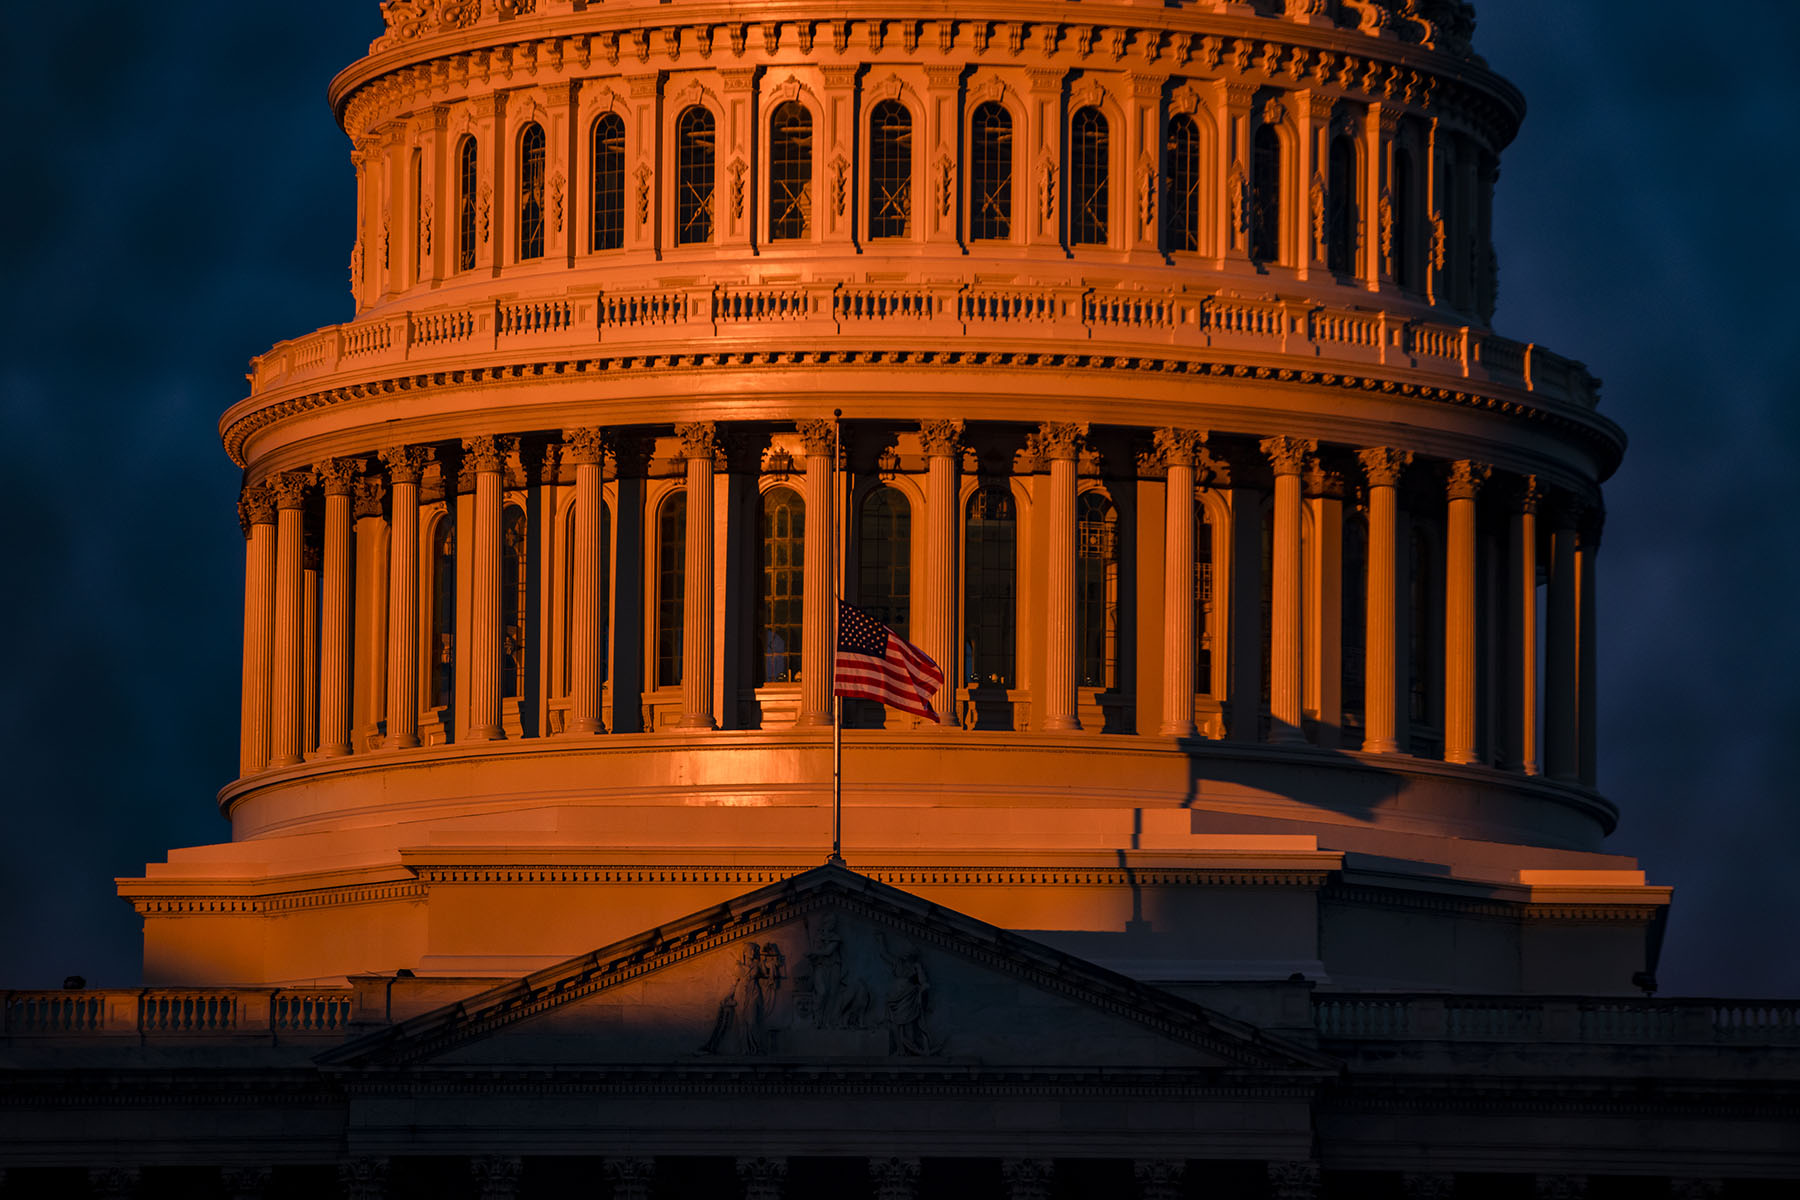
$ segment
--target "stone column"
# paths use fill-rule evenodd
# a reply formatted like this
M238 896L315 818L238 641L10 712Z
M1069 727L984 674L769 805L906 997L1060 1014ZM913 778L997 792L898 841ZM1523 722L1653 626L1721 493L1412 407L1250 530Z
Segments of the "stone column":
M354 1158L340 1163L338 1167L339 1191L344 1200L384 1200L388 1193L388 1181L389 1161L385 1158Z
M302 762L302 700L304 579L303 575L304 505L308 489L308 476L301 472L286 472L268 481L277 506L273 656L271 692L271 737L269 767L286 767Z
M1564 502L1552 510L1551 559L1546 610L1544 685L1544 771L1550 779L1571 783L1579 778L1577 631L1579 619L1579 591L1576 555L1577 509Z
M502 483L510 440L486 435L463 439L464 462L474 471L474 539L470 578L471 588L469 608L470 632L468 741L486 741L502 739L500 682L501 634L500 622Z
M600 670L605 650L597 636L607 598L601 593L602 557L606 549L601 543L601 474L606 442L600 429L581 427L564 432L564 455L575 467L574 543L570 549L571 599L567 634L570 650L570 693L566 732L571 735L590 735L604 731L600 719Z
M869 1173L873 1187L874 1200L917 1200L921 1163L918 1158L871 1158L868 1163Z
M608 1158L603 1161L603 1172L611 1185L612 1200L650 1200L655 1178L655 1160L651 1158Z
M404 749L419 746L419 543L418 488L421 472L431 452L424 446L399 446L382 450L379 455L388 468L391 494L391 521L389 545L387 709L386 749Z
M378 747L387 704L388 602L389 559L391 534L385 508L389 490L384 476L376 475L363 478L356 484L352 510L355 521L355 598L353 605L354 644L352 717L354 747L366 751Z
M1186 1160L1136 1160L1133 1165L1139 1200L1182 1200Z
M1359 458L1369 482L1369 499L1365 649L1364 751L1372 753L1399 753L1397 737L1398 652L1396 575L1397 571L1398 515L1396 489L1401 476L1412 460L1412 452L1383 448L1360 451Z
M784 1192L787 1163L786 1158L742 1157L736 1160L737 1172L744 1188L744 1200L780 1200Z
M315 757L318 746L320 579L323 553L317 544L305 543L302 552L302 591L301 720L302 730L301 747L303 759Z
M1303 744L1303 686L1301 509L1301 476L1307 456L1317 451L1317 442L1284 435L1263 439L1260 446L1272 466L1275 475L1273 558L1271 586L1270 712L1271 718L1269 740L1276 743Z
M1271 1161L1266 1163L1270 1200L1316 1200L1320 1193L1321 1171L1318 1163L1309 1161Z
M265 485L245 488L239 500L240 521L246 534L245 601L240 740L240 777L247 777L266 768L270 753L270 689L273 658L273 621L276 543L274 498Z
M1044 601L1046 640L1045 692L1041 702L1043 730L1072 731L1080 728L1077 712L1078 647L1076 562L1077 558L1076 487L1077 461L1088 426L1074 423L1043 423L1033 439L1038 456L1049 461L1050 475L1047 505L1046 567Z
M1164 688L1160 734L1170 737L1191 737L1197 733L1193 718L1195 686L1194 671L1195 647L1195 465L1207 434L1191 430L1166 428L1155 431L1155 450L1167 466L1165 514L1164 609Z
M1582 785L1591 789L1597 787L1597 563L1604 513L1597 508L1589 508L1578 526L1575 552L1578 595L1576 639L1577 701L1577 777Z
M1312 516L1313 537L1306 549L1302 578L1307 581L1303 609L1304 690L1303 711L1311 713L1316 721L1316 743L1323 748L1336 749L1341 745L1342 716L1342 617L1344 480L1340 472L1314 457L1303 477L1304 511Z
M355 460L329 459L317 465L314 474L324 494L325 515L319 641L319 679L318 752L322 759L351 754L350 717L352 547L351 542L352 494L361 466Z
M1461 459L1451 464L1447 489L1445 616L1445 704L1443 757L1446 762L1464 764L1477 763L1476 742L1477 672L1476 621L1476 496L1492 471L1487 465Z
M937 662L945 677L945 693L937 706L944 724L957 725L956 696L962 673L957 634L957 559L959 510L957 478L962 454L963 422L951 420L922 422L919 441L927 459L925 514L925 558L924 601L920 613L921 647Z
M470 1159L470 1167L480 1200L514 1200L518 1193L523 1163L522 1158L496 1155Z
M837 463L836 426L833 421L809 420L798 422L805 452L805 534L803 572L803 622L801 679L801 704L796 724L802 727L829 727L832 723L832 680L836 638L836 616L833 584L838 537L834 500L834 482Z
M712 421L677 425L675 429L686 464L686 545L682 675L683 715L679 726L688 729L711 729L715 727L713 708L713 590L714 478L717 429Z
M1215 597L1222 589L1226 596L1227 683L1229 712L1228 736L1231 740L1248 743L1261 742L1262 680L1263 668L1260 625L1262 493L1251 481L1261 470L1246 456L1230 464L1231 508L1223 590L1219 585L1218 545L1215 541Z
M1003 1159L1001 1165L1007 1200L1050 1200L1054 1178L1054 1161L1050 1159Z
M1539 774L1537 673L1538 624L1537 619L1537 509L1542 496L1535 476L1526 476L1519 484L1510 524L1508 626L1506 680L1507 711L1503 727L1511 765L1529 776Z

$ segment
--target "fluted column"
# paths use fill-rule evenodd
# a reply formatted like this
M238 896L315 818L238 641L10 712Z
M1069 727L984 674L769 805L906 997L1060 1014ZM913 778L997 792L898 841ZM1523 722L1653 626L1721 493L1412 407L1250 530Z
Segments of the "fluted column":
M1507 710L1504 728L1510 765L1530 776L1539 773L1538 714L1537 527L1537 510L1542 496L1535 476L1526 476L1518 483L1509 530L1509 581L1506 689Z
M302 728L301 751L303 759L315 756L318 746L320 578L322 563L322 550L317 544L306 542L302 551L302 587L301 724Z
M429 449L421 446L398 446L381 451L380 457L388 469L391 499L391 522L389 544L387 711L386 749L403 749L419 746L419 545L418 484L423 467L429 458Z
M570 690L568 720L564 731L572 735L590 735L603 731L600 719L600 665L604 650L597 635L606 600L601 593L602 559L601 530L601 473L606 441L602 432L594 428L581 428L564 432L564 456L575 467L574 542L570 552L571 598L568 633L570 653Z
M352 604L354 650L352 668L353 686L352 707L353 747L366 751L380 746L387 701L388 611L389 562L391 534L386 508L389 492L385 477L378 474L365 477L355 485L352 512L355 522L355 597Z
M1544 771L1549 778L1571 783L1579 778L1577 631L1579 619L1579 589L1577 575L1576 537L1577 511L1565 502L1552 510L1551 559L1546 610L1544 685Z
M1396 488L1402 474L1412 460L1411 452L1385 448L1364 450L1358 455L1369 482L1365 649L1364 752L1397 753L1398 640L1397 635L1397 540L1398 514Z
M1045 731L1072 731L1080 728L1077 712L1078 649L1076 560L1077 556L1077 528L1076 517L1077 461L1087 430L1086 424L1043 423L1034 438L1038 454L1049 462L1045 591L1046 658L1042 726Z
M1164 680L1161 735L1187 738L1196 734L1194 719L1195 605L1195 466L1206 434L1191 430L1167 428L1155 432L1155 449L1166 465L1164 596Z
M501 624L500 620L502 481L510 440L484 435L463 439L464 460L474 472L474 518L475 532L471 569L468 741L498 740L504 736L501 721Z
M1578 526L1576 546L1576 576L1578 592L1576 638L1577 704L1577 776L1582 785L1591 789L1597 786L1597 596L1596 587L1597 561L1604 514L1599 508L1589 508Z
M1285 436L1266 438L1259 444L1274 470L1274 526L1271 592L1270 709L1270 742L1297 744L1305 741L1302 725L1303 690L1301 504L1301 477L1307 455L1316 451L1316 441Z
M835 556L838 540L834 508L834 479L837 452L835 422L820 420L799 421L805 453L805 535L803 570L803 623L801 677L801 705L796 724L805 727L829 726L832 721L832 682L836 619L833 601Z
M302 761L303 616L304 590L303 570L304 508L309 479L303 472L288 472L273 477L269 482L277 507L273 654L271 693L271 737L269 767L276 768L294 765Z
M350 754L350 707L352 547L351 542L352 494L361 465L353 460L329 459L317 465L314 473L324 493L325 516L319 634L318 751L322 759Z
M713 422L678 424L675 429L686 463L686 545L682 683L683 703L682 729L714 729L713 702L713 592L714 478L717 429Z
M270 691L272 668L276 538L274 497L265 485L245 488L239 502L240 520L246 535L245 599L240 742L240 777L246 777L266 768L270 754Z
M1443 759L1447 762L1465 764L1476 762L1476 711L1477 689L1476 648L1476 496L1492 470L1487 465L1461 459L1451 464L1447 488L1445 615L1445 702Z
M922 422L919 439L927 460L925 516L925 595L919 621L922 647L937 663L945 676L945 696L938 706L943 724L954 725L958 722L955 698L963 667L958 653L956 581L959 509L957 479L962 453L963 422L950 420Z

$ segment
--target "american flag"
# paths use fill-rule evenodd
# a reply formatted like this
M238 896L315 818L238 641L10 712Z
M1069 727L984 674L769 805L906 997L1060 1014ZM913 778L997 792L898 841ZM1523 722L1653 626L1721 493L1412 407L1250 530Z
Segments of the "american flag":
M930 701L942 686L944 678L940 667L923 651L903 639L864 610L840 600L838 637L834 668L834 696L867 698L934 721L938 719Z

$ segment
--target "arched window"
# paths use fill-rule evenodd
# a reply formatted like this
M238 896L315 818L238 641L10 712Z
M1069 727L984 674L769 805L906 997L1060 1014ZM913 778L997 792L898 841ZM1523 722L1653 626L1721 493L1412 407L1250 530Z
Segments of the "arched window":
M1346 514L1343 525L1341 567L1341 700L1345 728L1353 731L1362 729L1366 690L1366 652L1368 533L1367 520L1359 514ZM1346 744L1355 744L1355 736L1346 739Z
M1327 261L1329 269L1337 274L1348 275L1354 273L1358 222L1356 148L1350 135L1342 134L1332 140L1329 155L1327 194Z
M570 504L563 522L564 569L562 573L562 608L564 624L561 647L560 692L566 696L573 688L572 664L575 574L573 567L575 554L576 504ZM595 625L594 638L597 649L597 682L604 683L608 677L609 613L611 546L610 511L604 502L600 506L598 561L598 602L594 616Z
M445 730L453 730L455 721L448 716L454 713L456 609L456 538L454 516L447 510L437 520L432 529L430 545L430 619L427 649L427 708L442 708L447 715Z
M803 239L809 235L812 206L812 118L808 108L796 101L788 101L778 105L771 116L769 235L771 241Z
M686 498L684 492L675 492L662 504L658 522L656 665L656 682L659 687L680 686L683 673L683 633L685 588Z
M1000 102L988 101L976 107L971 120L970 171L970 237L975 240L1004 240L1009 238L1013 185L1012 116Z
M870 120L869 232L871 238L904 237L910 233L912 162L912 115L899 100L887 99L874 106Z
M756 639L758 668L755 676L758 684L795 681L801 677L805 511L803 499L791 488L776 487L762 494L760 507L761 561L761 587L757 606Z
M1273 125L1259 124L1253 137L1252 150L1249 245L1251 260L1258 262L1274 262L1280 259L1281 185L1281 167L1282 153L1279 135Z
M465 136L460 145L458 175L458 231L457 262L459 270L470 270L475 266L476 256L477 221L476 196L478 188L478 148L475 138Z
M1200 247L1200 183L1202 170L1200 130L1191 114L1174 114L1170 119L1167 146L1169 176L1165 205L1167 249L1179 251L1198 251Z
M910 506L905 495L897 488L882 485L864 500L858 524L858 577L857 604L903 638L910 637Z
M963 621L964 631L964 681L972 686L1012 687L1015 679L1016 613L1016 518L1013 498L1004 484L982 485L969 500L965 530L965 553Z
M530 602L530 570L526 515L518 505L507 505L502 520L501 625L501 694L503 698L523 698L527 693L527 684Z
M1074 245L1105 245L1108 239L1109 130L1105 117L1097 108L1091 106L1078 109L1072 121L1070 140L1070 240Z
M1392 270L1395 282L1404 287L1415 287L1414 227L1415 223L1413 165L1411 152L1398 146L1394 151L1391 193L1391 228L1383 236L1391 241Z
M519 240L518 257L522 261L540 258L544 255L545 193L545 136L540 126L533 123L526 126L520 138L519 183Z
M711 111L697 104L684 110L677 121L676 140L676 244L699 244L711 242L713 237L715 181L715 123Z
M1195 652L1194 667L1194 684L1197 692L1211 694L1213 690L1213 653L1222 636L1214 596L1214 528L1204 503L1197 500L1195 506L1195 526L1194 559L1195 563L1193 628Z
M1089 490L1078 497L1076 584L1077 588L1077 645L1081 687L1110 688L1116 685L1119 602L1119 577L1116 508L1104 493Z
M592 193L593 199L591 249L595 251L618 249L623 247L625 191L624 147L625 129L623 120L618 114L607 112L594 123L592 141Z

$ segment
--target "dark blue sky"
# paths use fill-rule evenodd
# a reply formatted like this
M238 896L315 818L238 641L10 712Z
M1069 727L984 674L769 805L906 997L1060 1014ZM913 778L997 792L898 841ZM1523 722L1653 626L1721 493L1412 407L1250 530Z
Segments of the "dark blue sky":
M71 971L112 986L136 982L138 922L109 883L176 846L227 838L213 795L235 770L243 551L234 508L238 474L216 442L217 416L243 395L246 360L277 340L346 318L353 173L323 89L380 28L377 0L314 0L306 6L93 0L79 5L15 5L3 97L18 123L0 200L8 240L0 256L0 547L0 614L17 641L0 674L0 987L54 986ZM1678 895L1661 973L1665 993L1799 995L1800 791L1794 772L1800 551L1787 480L1800 446L1799 350L1785 271L1800 260L1796 141L1791 128L1800 7L1734 5L1731 21L1707 21L1676 0L1485 0L1476 46L1530 98L1523 135L1504 157L1497 212L1502 332L1582 358L1606 381L1603 410L1628 428L1632 449L1607 491L1609 517L1601 563L1601 785L1625 812L1610 849L1635 855Z

